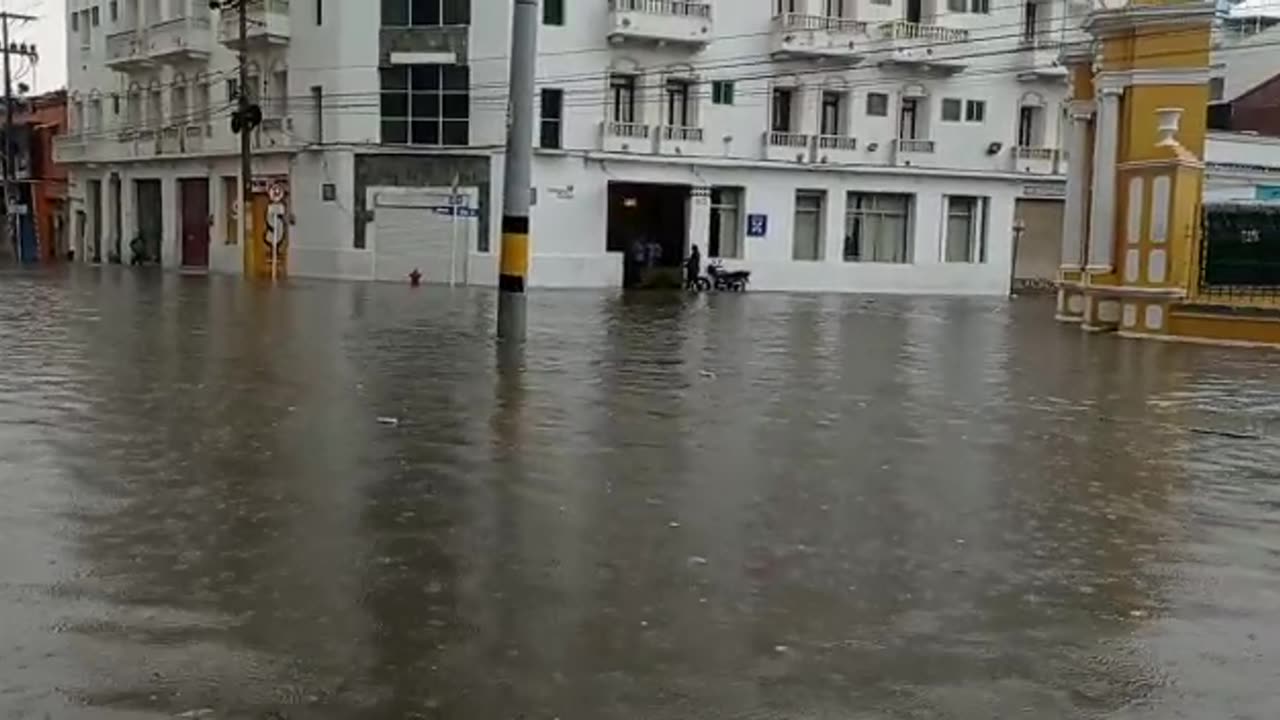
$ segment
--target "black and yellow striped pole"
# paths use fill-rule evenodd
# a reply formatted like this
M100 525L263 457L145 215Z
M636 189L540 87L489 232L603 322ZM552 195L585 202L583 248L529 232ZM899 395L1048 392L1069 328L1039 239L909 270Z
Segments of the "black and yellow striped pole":
M503 213L499 271L498 335L501 340L523 340L526 324L525 299L531 256L530 227L530 211L532 196L533 127L535 75L538 25L538 0L514 0L509 88L509 103L510 113L505 160Z

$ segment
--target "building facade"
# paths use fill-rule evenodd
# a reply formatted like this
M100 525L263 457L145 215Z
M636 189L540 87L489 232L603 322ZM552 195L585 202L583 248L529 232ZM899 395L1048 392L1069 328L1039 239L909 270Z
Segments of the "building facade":
M17 240L14 248L5 248L6 254L16 250L20 261L26 263L48 263L66 260L69 249L66 201L67 179L65 168L53 162L53 147L56 137L64 133L66 118L66 94L62 90L49 93L15 99L11 142L14 149L15 200L18 207L16 228Z
M677 265L693 244L706 256L753 271L753 287L780 290L999 294L1009 290L1016 234L1027 257L1049 256L1059 245L1067 159L1061 149L1067 72L1058 62L1058 48L1088 7L1060 0L543 0L539 53L531 286L608 287L623 285L637 251L658 265ZM468 1L351 3L334 0L249 0L249 95L263 107L264 125L253 131L254 173L242 223L236 139L228 122L238 96L236 13L210 11L204 0L69 0L71 134L59 144L58 159L71 167L73 202L86 221L76 240L85 259L128 261L139 247L144 261L228 271L398 281L416 269L429 281L495 285L506 116L510 3Z

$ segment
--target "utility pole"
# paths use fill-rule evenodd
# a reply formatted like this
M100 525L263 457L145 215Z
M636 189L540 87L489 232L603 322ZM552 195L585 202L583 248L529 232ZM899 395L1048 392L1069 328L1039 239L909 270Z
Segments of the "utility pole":
M499 339L515 341L523 340L526 328L526 302L525 293L530 262L530 211L533 189L532 179L534 94L538 26L538 0L514 0L509 87L509 116L504 179L504 197L500 259L498 322Z
M239 188L240 221L243 252L247 253L249 245L249 204L252 194L252 154L251 131L262 123L261 107L255 104L249 92L249 80L247 51L248 41L248 6L251 0L210 0L209 7L226 12L235 10L238 14L238 88L237 109L232 116L232 131L240 135L240 166L241 182Z
M34 16L5 12L0 12L0 41L3 45L3 60L5 111L3 173L3 193L6 221L7 246L11 251L16 262L21 258L16 210L17 196L14 190L15 168L15 158L13 138L13 103L9 32L10 21L25 22L35 20Z

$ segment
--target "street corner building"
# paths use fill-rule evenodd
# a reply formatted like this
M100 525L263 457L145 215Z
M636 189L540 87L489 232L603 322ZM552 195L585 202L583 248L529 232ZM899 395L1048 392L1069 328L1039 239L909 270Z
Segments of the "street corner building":
M1212 3L1140 3L1092 12L1082 24L1091 41L1065 46L1062 55L1071 77L1069 152L1074 161L1068 173L1057 317L1092 331L1116 331L1125 336L1223 343L1280 345L1280 207L1266 197L1268 186L1251 184L1248 173L1280 170L1276 159L1280 146L1275 139L1209 131L1210 104L1222 90L1211 69L1218 15ZM1242 187L1257 192L1243 198L1239 193Z
M1058 278L1069 158L1063 151L1068 83L1058 50L1078 30L1089 4L1064 0L541 0L529 284L536 287L616 287L631 283L639 247L648 264L676 269L695 245L708 260L751 271L754 289L999 295L1016 283L1052 285ZM243 9L210 10L206 0L69 0L69 133L58 141L57 159L70 168L76 256L87 262L132 262L233 273L402 281L417 270L424 282L497 285L511 16L510 2L382 0L375 2L245 0ZM253 178L242 183L231 117L242 92L263 109L263 122L251 131ZM245 50L249 82L240 88L236 51ZM243 47L238 30L240 11L250 17Z

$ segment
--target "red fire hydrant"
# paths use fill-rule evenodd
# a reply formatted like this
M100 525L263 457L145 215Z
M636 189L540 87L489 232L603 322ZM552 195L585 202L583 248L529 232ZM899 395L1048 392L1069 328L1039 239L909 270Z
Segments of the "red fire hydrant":
M409 275L409 280L412 287L419 287L421 283L422 275L420 271L416 267Z

